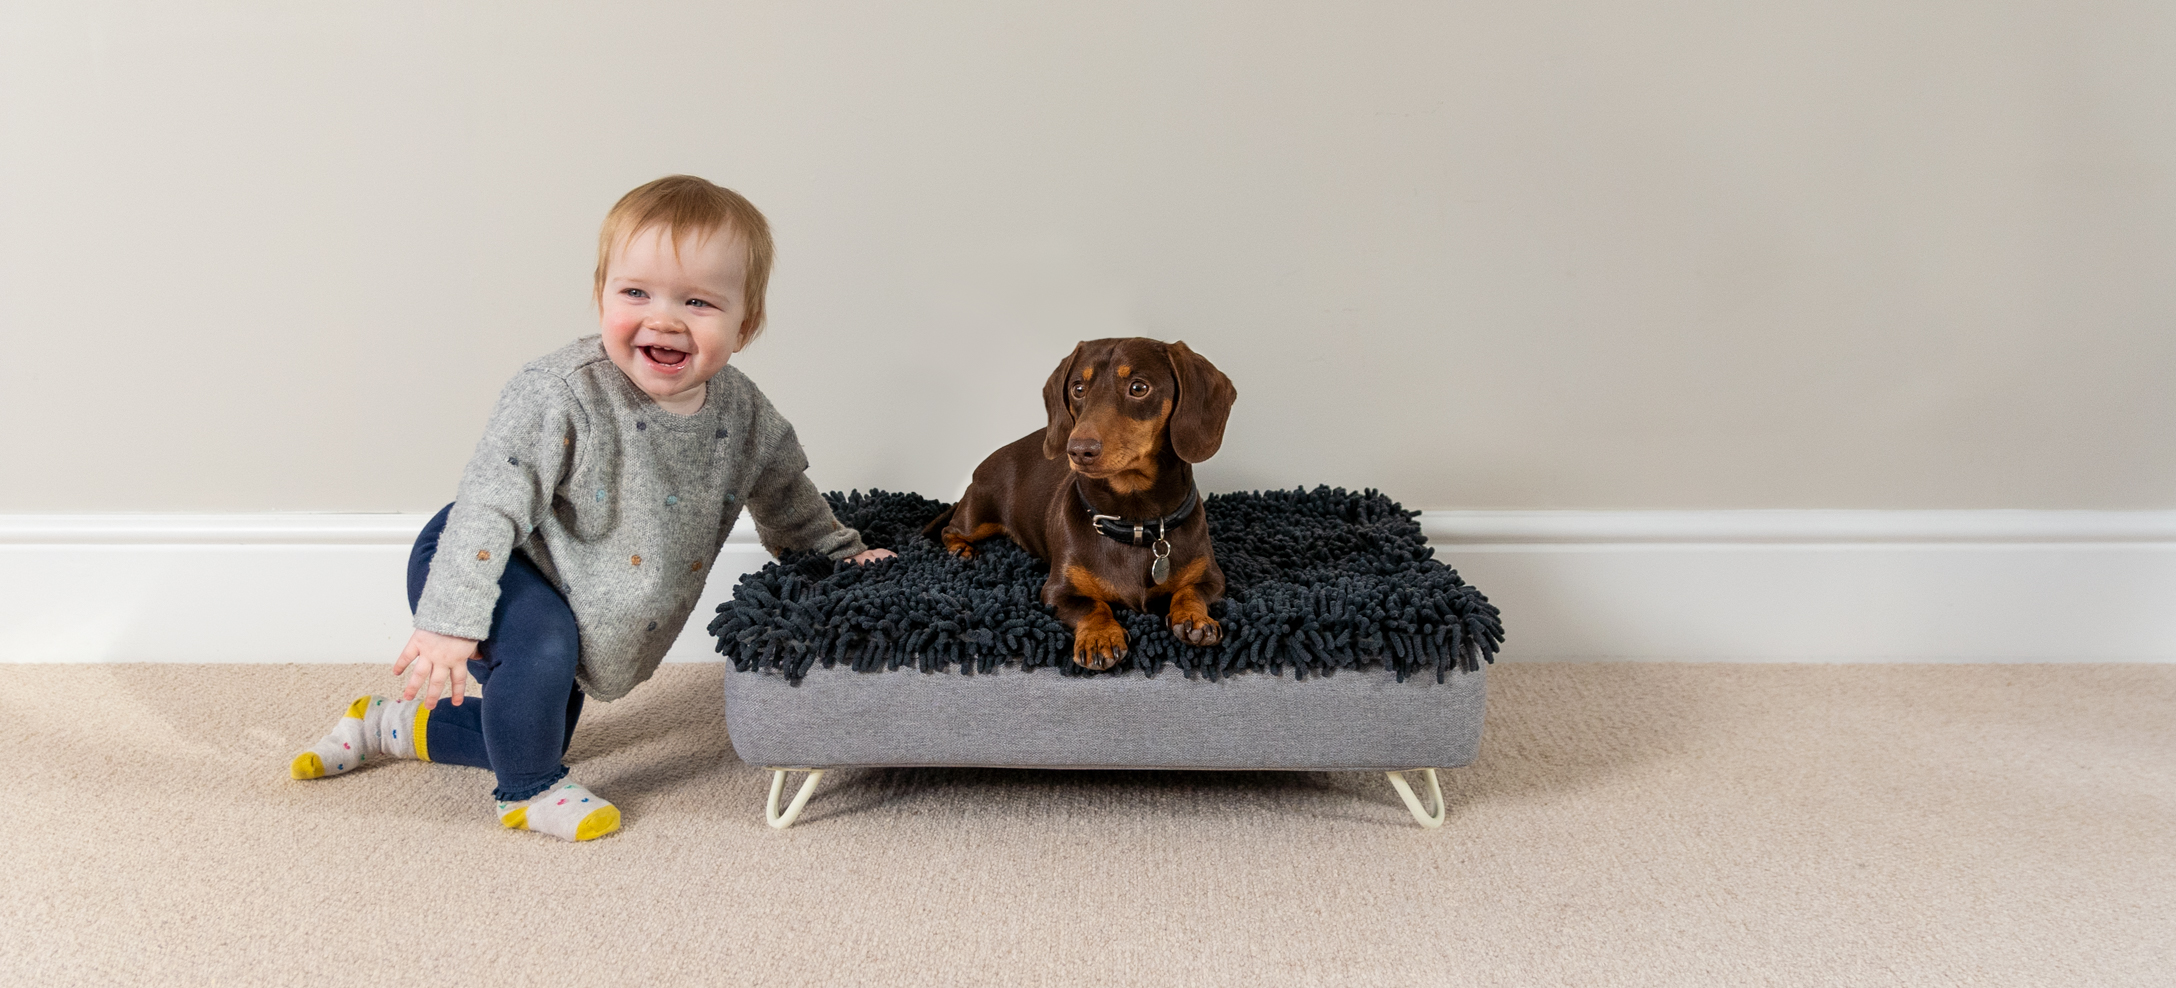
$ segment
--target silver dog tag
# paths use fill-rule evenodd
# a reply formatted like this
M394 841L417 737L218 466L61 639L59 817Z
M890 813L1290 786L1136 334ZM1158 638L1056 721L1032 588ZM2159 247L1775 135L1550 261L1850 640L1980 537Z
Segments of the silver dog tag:
M1152 586L1160 585L1166 581L1170 575L1169 552L1169 543L1159 538L1152 548L1156 554L1151 566L1149 575Z

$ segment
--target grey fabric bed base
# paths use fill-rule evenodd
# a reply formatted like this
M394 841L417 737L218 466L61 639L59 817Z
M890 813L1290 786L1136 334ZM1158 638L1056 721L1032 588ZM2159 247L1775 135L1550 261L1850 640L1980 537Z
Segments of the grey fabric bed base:
M1440 823L1443 808L1438 790L1432 824L1398 772L1427 768L1429 789L1435 789L1433 769L1468 765L1477 754L1485 705L1485 673L1452 673L1444 685L1420 676L1399 684L1387 669L1350 670L1304 680L1249 673L1214 682L1174 674L1079 677L1009 667L979 675L909 671L863 673L841 668L811 670L798 686L775 672L725 672L725 703L730 742L745 764L775 769L769 817L774 828L791 824L823 769L847 767L956 767L1341 771L1384 771L1425 826ZM787 769L814 772L785 814L777 806Z

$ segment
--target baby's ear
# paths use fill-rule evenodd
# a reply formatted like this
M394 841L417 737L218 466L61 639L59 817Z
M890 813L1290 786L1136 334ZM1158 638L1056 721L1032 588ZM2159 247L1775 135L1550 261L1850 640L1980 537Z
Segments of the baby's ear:
M1066 395L1072 369L1086 343L1079 342L1072 353L1058 365L1044 386L1043 393L1048 421L1043 444L1043 453L1046 459L1055 459L1064 454L1069 439L1073 421Z

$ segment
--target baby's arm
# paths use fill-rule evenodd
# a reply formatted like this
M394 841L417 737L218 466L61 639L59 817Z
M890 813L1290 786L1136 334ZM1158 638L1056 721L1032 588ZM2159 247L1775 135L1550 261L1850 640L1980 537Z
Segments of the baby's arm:
M747 506L755 521L760 541L774 556L786 550L816 551L835 560L846 559L859 564L896 555L887 549L867 549L856 530L842 525L806 474L808 460L791 426L766 406L759 413L759 426L777 437L763 451L761 471L748 493Z
M563 381L531 371L516 376L505 388L463 477L416 608L414 633L394 665L396 675L413 667L406 695L412 697L420 686L429 700L443 683L458 704L466 677L465 661L476 654L476 644L489 637L491 617L499 595L499 580L515 549L547 514L559 482L571 472L576 458L575 425L582 413Z
M779 460L761 476L748 495L748 508L755 521L761 543L775 555L787 550L813 551L835 559L860 559L869 552L856 531L841 524L805 473L806 463L795 443L791 457Z

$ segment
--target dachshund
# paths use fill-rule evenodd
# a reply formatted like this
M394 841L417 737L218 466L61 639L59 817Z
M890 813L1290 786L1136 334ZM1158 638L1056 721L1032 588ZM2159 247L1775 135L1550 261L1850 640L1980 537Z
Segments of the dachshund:
M1178 639L1199 646L1215 645L1223 634L1207 607L1222 597L1225 578L1213 557L1202 501L1191 468L1218 452L1236 391L1228 377L1183 343L1124 337L1083 342L1054 370L1042 389L1048 426L996 450L977 467L962 498L923 529L955 555L971 558L975 541L1003 534L1051 566L1040 597L1074 633L1073 662L1092 671L1108 670L1127 654L1127 639L1112 607L1146 611L1152 600L1168 599L1168 625Z

